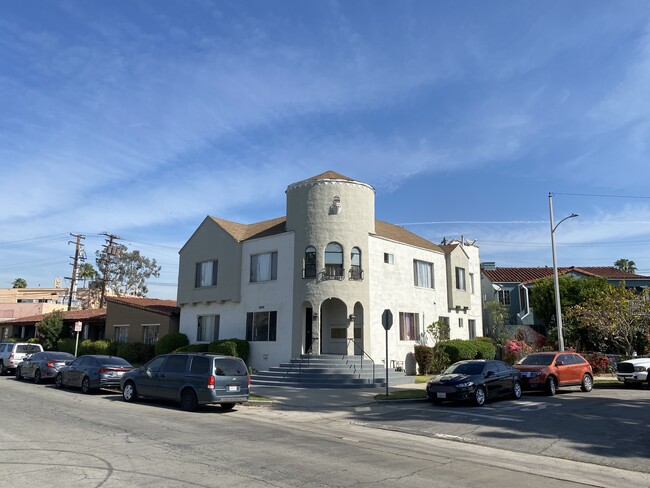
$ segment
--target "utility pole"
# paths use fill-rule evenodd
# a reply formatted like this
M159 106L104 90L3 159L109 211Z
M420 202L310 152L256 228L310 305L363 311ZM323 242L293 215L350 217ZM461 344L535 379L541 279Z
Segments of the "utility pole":
M102 234L108 237L108 243L104 246L106 257L103 272L102 284L99 308L103 308L104 303L105 299L106 289L106 282L108 278L108 273L110 262L111 256L117 254L117 249L114 247L113 242L114 240L121 239L117 236L104 232Z
M68 299L68 311L71 311L73 296L76 292L76 279L77 275L78 263L80 255L81 245L81 239L85 239L85 236L81 235L76 235L71 233L70 236L76 237L76 246L74 259L73 264L73 268L70 286L70 291ZM73 241L69 241L69 245L70 243Z

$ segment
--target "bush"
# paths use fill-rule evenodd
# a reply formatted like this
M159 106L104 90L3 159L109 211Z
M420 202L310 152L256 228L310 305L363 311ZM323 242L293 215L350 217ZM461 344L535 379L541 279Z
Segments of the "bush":
M227 340L217 342L212 348L210 352L213 352L218 354L222 354L230 356L237 356L237 345L234 341Z
M74 355L75 351L75 344L76 340L73 338L64 338L66 339L61 339L57 341L57 350L62 352L66 352Z
M433 348L428 346L416 345L414 348L414 352L415 360L417 364L418 368L418 373L421 375L429 374L431 368L433 357Z
M510 364L513 364L533 352L533 347L525 341L521 340L508 340L504 348L503 355L504 361Z
M208 345L208 352L231 355L242 359L246 364L248 360L250 348L248 340L231 338L229 339L214 341ZM225 350L219 346L225 342L234 344L234 353L231 345L227 345ZM228 351L230 352L223 352Z
M450 364L463 360L482 359L494 359L496 353L496 349L492 342L489 338L478 338L467 340L457 339L445 341L439 344L440 351L448 355Z
M195 352L193 353L202 352L208 352L208 346L210 346L206 343L201 343L197 344L190 344L179 348L174 351L175 352Z
M101 355L108 355L109 345L110 347L110 341L103 340L93 341L87 339L82 341L79 345L78 356L90 354Z
M170 353L181 347L188 345L189 341L186 335L182 333L169 333L159 339L155 346L155 355L165 354Z
M481 337L474 339L476 345L478 350L476 358L490 360L495 358L496 354L496 348L493 342L490 338Z
M117 348L117 354L115 354L131 363L143 364L150 360L155 355L154 346L141 343L127 343L123 344L119 344Z
M117 352L120 345L119 343L115 341L111 341L107 349L107 353L112 356L118 356L118 352Z
M448 354L441 348L437 346L433 348L433 354L430 368L430 372L434 374L439 374L443 373L445 369L450 366L451 362L450 362Z
M612 362L605 354L599 353L594 353L585 355L585 359L589 362L595 375L604 374L610 372Z

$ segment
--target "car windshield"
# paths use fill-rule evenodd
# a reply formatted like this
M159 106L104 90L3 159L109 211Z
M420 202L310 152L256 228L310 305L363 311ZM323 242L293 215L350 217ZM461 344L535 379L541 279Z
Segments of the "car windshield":
M132 367L130 363L124 359L119 357L105 357L103 358L98 358L98 360L102 366L117 366Z
M244 376L248 374L247 369L245 364L242 360L234 359L218 359L216 362L216 376Z
M63 352L50 352L48 353L47 354L47 358L51 360L68 360L76 358L71 354Z
M520 360L518 364L525 365L541 365L546 366L552 363L555 356L550 354L534 354L526 357Z
M16 349L16 353L34 353L41 350L39 347L34 345L28 344L23 345L21 344L22 345L17 345Z
M458 374L473 375L477 375L482 373L484 367L484 363L458 363L451 366L445 370L443 374Z

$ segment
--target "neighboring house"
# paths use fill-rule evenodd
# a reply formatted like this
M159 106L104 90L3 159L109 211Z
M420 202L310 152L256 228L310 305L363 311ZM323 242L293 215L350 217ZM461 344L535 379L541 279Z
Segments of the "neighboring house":
M73 335L74 326L75 322L82 322L82 332L79 339L90 339L95 340L103 338L103 332L105 327L106 313L106 309L93 309L91 310L81 310L63 311L64 327L71 331L70 335ZM16 338L22 338L26 339L35 337L36 333L36 324L42 320L47 314L37 315L15 319L3 323L3 328L8 327L8 335L1 339Z
M132 342L139 342L147 344L155 344L159 338L171 332L178 332L180 310L176 305L176 300L164 300L149 298L127 297L107 297L106 325L105 338L121 343Z
M286 193L286 216L248 225L207 216L180 251L178 302L180 309L180 331L186 334L193 344L232 337L249 339L251 345L250 366L262 370L303 354L369 355L376 363L386 359L385 333L381 320L383 310L390 309L394 323L388 334L388 361L404 361L417 343L428 341L426 326L438 320L449 321L451 338L468 338L482 335L482 314L479 284L480 265L478 246L460 240L437 245L398 226L375 219L375 189L367 184L330 171L288 186Z
M53 288L4 288L0 289L0 340L12 337L16 337L20 338L25 337L20 333L27 333L27 330L8 325L7 322L16 319L44 314L57 310L63 310L67 309L67 303L65 300L67 296L67 289L55 287Z
M538 280L553 277L553 267L507 267L499 268L492 262L481 263L481 289L484 301L497 300L509 307L510 320L511 324L531 326L534 330L544 333L544 325L535 318L530 302L530 295L533 287ZM650 287L650 277L622 271L614 267L573 267L558 267L558 275L568 275L581 278L591 277L606 278L610 284L617 286L624 282L626 288L633 288L638 292L643 292ZM489 324L489 317L484 317L484 322Z

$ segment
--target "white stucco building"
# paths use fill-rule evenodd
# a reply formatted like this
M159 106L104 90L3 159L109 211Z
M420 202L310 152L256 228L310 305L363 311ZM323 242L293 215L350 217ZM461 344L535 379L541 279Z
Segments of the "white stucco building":
M288 186L286 193L286 217L246 225L208 216L180 251L178 305L181 309L180 329L193 343L233 337L249 339L251 345L250 366L262 370L306 353L351 355L365 352L378 363L385 359L386 335L380 319L384 310L392 311L394 323L388 334L389 361L404 361L417 342L433 342L427 337L426 326L440 319L449 321L451 338L469 338L482 335L479 252L474 244L458 241L437 245L400 227L375 219L375 190L369 185L330 171Z

